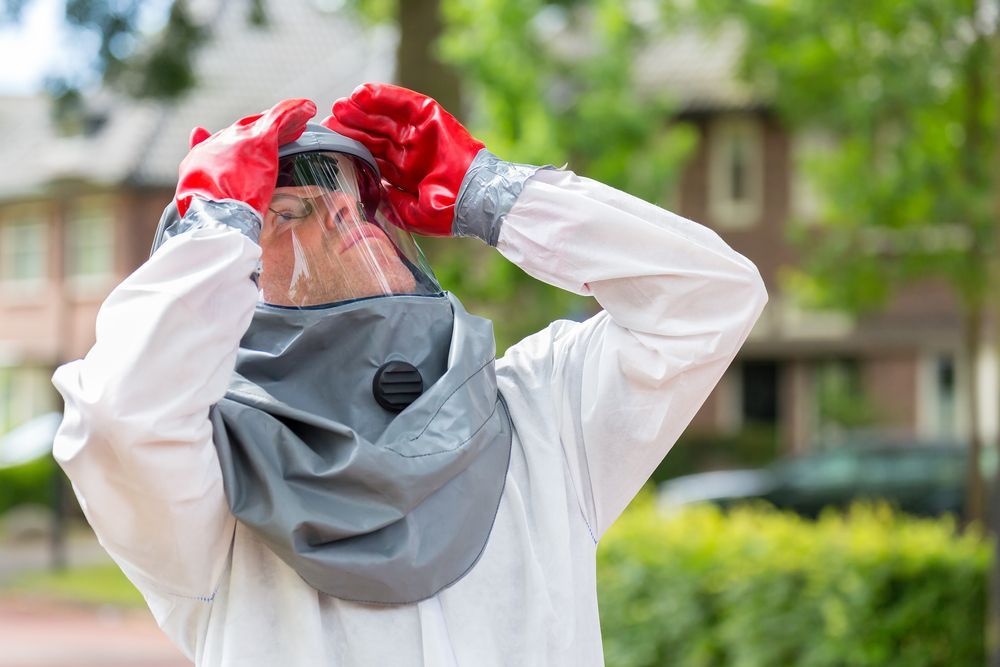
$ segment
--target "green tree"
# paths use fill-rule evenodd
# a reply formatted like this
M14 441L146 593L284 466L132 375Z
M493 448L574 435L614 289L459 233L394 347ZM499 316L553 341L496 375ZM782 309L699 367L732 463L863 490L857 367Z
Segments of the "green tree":
M654 23L638 21L625 3L610 0L345 0L344 9L371 23L390 22L398 25L397 82L433 96L462 119L495 153L518 162L563 165L662 205L670 192L679 167L695 140L692 129L671 122L674 108L662 94L638 89L632 67L640 50L658 36ZM197 85L194 54L212 35L191 21L185 0L174 0L162 31L144 39L138 29L141 4L136 0L68 0L67 22L100 37L91 72L105 83L139 96L171 100ZM456 291L496 322L500 350L559 316L587 316L595 307L579 298L538 283L475 241L428 240L425 245L445 286ZM83 103L79 80L57 75L52 86L65 125L79 124ZM248 22L266 27L269 11L278 11L277 3L251 0L245 4ZM7 18L15 20L29 0L3 0ZM467 91L472 112L468 114L462 102Z
M81 46L86 40L74 44L82 64L72 71L51 71L45 86L53 101L53 110L56 121L66 133L80 132L85 121L84 89L96 81L119 89L137 97L168 100L177 98L195 85L194 58L200 45L204 43L208 33L193 21L185 0L176 0L167 6L162 27L155 35L144 35L140 29L143 9L149 5L138 0L67 0L65 6L65 22L79 32L95 36L97 47L90 53ZM31 0L4 0L0 10L0 25L19 22ZM248 19L254 21L262 18L262 0L253 0L248 10Z
M442 0L445 30L439 47L443 58L459 69L468 97L475 102L468 120L471 129L493 152L511 160L535 164L562 165L656 203L665 204L684 159L696 141L693 129L673 122L675 108L666 94L638 88L633 67L641 50L658 35L655 26L638 21L627 4L612 0L564 0L556 3L539 0ZM514 304L498 324L500 344L508 343L565 313L587 315L595 306L530 278L493 253L483 256L480 271L467 272L459 256L444 265L459 281L461 289L486 303Z
M814 304L862 311L882 304L901 285L930 278L945 280L959 297L964 320L965 350L972 370L983 344L983 324L987 312L996 223L993 182L997 134L997 91L990 46L994 23L979 0L848 0L833 7L817 0L781 1L699 0L697 7L704 24L715 25L734 20L743 26L746 39L743 74L766 95L791 129L805 131L818 126L832 137L832 149L810 168L824 201L819 228L799 226L807 261L792 277L792 286ZM983 518L984 492L979 464L983 441L977 409L979 392L973 370L969 379L969 420L971 425L968 513L974 519Z
M83 40L75 46L85 66L69 71L53 71L45 85L54 102L54 115L65 132L78 132L85 121L84 89L96 82L130 94L138 98L172 100L182 96L197 85L196 58L199 48L211 39L211 29L194 23L186 0L152 3L135 0L67 0L64 13L66 25L96 38L96 46L91 53L82 45L90 42ZM368 22L391 22L399 24L400 36L396 65L398 82L427 93L457 112L461 112L460 83L454 70L441 60L433 47L441 33L440 0L345 0L343 9ZM239 10L244 12L248 25L266 29L271 11L280 11L280 5L263 0L244 0ZM0 7L0 25L19 22L31 0L2 0ZM161 27L152 36L141 32L143 12L151 8L163 8L165 18Z
M661 35L655 22L641 22L626 3L613 0L434 0L441 10L441 38L427 45L434 57L456 69L470 112L462 116L472 132L496 154L510 160L534 164L568 165L573 170L659 204L666 204L684 159L696 141L693 129L673 121L675 108L665 92L639 89L633 66L643 48ZM428 240L425 244L443 285L463 295L477 310L494 318L500 350L559 316L587 316L596 308L592 303L534 280L498 255L474 241ZM359 7L376 7L391 0L356 0ZM404 42L408 27L400 22Z
M635 81L634 64L641 50L660 35L655 22L640 22L627 5L615 0L420 0L429 12L435 4L441 11L438 21L424 20L422 24L440 26L440 40L432 30L420 33L427 54L457 71L468 112L460 115L473 133L495 153L507 159L534 164L568 165L572 170L664 205L686 155L694 147L695 135L690 127L673 122L675 108L664 92L640 90ZM500 350L559 316L585 316L594 310L594 304L534 280L493 252L474 241L429 239L423 243L444 286L463 295L478 311L494 318ZM411 29L393 0L353 0L352 7L373 21L398 20L402 31L400 53ZM401 77L400 82L445 101L431 89Z

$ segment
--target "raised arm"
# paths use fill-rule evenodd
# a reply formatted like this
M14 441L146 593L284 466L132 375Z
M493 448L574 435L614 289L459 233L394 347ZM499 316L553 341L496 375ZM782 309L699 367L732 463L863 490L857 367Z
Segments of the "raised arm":
M498 248L506 257L537 278L575 293L595 296L605 310L584 324L561 322L513 347L505 358L505 369L533 381L520 383L524 408L540 421L556 420L558 435L587 520L599 535L613 522L686 427L739 349L766 303L766 293L756 268L708 229L617 190L569 172L508 163L491 154L431 98L394 86L368 83L335 104L325 124L368 145L392 190L403 224L422 234L475 236Z
M539 402L551 408L589 522L599 537L623 510L692 419L742 345L768 298L754 264L732 250L711 230L610 187L567 171L543 170L532 176L499 228L497 249L533 277L576 293L595 297L604 310L584 323L559 322L508 351L513 365L524 365L552 380L540 390Z
M209 599L225 565L235 523L227 507L208 414L209 408L223 397L231 377L240 338L248 327L259 295L251 278L258 266L261 250L253 240L260 227L260 212L274 186L278 144L296 137L316 110L310 101L286 100L261 116L250 117L206 140L202 131L192 136L200 142L182 163L176 200L183 217L171 238L109 295L98 315L95 345L85 358L59 367L52 381L65 399L65 415L55 442L55 456L70 478L82 506L101 543L142 591Z

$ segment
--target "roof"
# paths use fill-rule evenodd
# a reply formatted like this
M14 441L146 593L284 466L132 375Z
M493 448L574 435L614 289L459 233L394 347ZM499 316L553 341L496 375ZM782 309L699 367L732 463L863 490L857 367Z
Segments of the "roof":
M144 185L173 185L178 165L186 153L189 130L198 124L214 131L230 124L238 118L258 112L289 96L314 99L323 117L334 99L347 95L361 82L392 79L396 41L394 32L385 28L362 28L342 15L323 12L307 0L285 0L279 5L274 2L268 25L262 29L248 26L245 3L221 1L209 24L215 35L196 56L197 87L177 102L168 103L136 100L104 90L88 99L88 107L104 116L104 121L92 134L60 137L51 121L49 104L44 95L0 97L0 199L21 199L44 194L51 183L76 179L100 186L129 182Z
M215 33L195 59L198 86L179 101L169 103L135 100L105 89L87 98L89 108L103 116L103 122L89 135L60 137L50 121L49 104L44 96L0 98L0 200L44 196L52 183L68 180L109 187L124 183L172 188L178 165L186 153L188 134L196 124L215 131L244 116L261 111L287 96L314 99L323 117L334 99L347 95L361 82L392 80L397 36L392 28L362 28L341 13L324 12L311 0L287 0L272 4L267 28L254 28L247 23L247 3L224 0L198 0L192 4L196 16ZM665 35L637 59L636 77L638 85L673 91L683 110L742 107L754 103L751 95L734 74L742 42L736 30L721 30L711 36L688 31Z
M737 75L745 40L740 26L728 25L710 33L688 30L671 32L652 42L636 61L635 68L636 82L641 88L670 91L682 110L687 111L743 109L760 106L763 100Z
M326 116L334 99L348 95L364 81L391 81L394 71L396 36L387 29L363 29L343 16L322 12L303 0L274 3L268 27L262 29L248 28L243 3L239 3L241 11L226 11L215 25L216 39L202 51L195 69L199 77L199 86L176 106L164 109L143 154L132 175L134 180L144 183L172 183L176 177L177 166L188 150L187 137L194 126L201 125L213 131L229 125L240 117L268 108L281 98L302 97L316 101L319 118Z

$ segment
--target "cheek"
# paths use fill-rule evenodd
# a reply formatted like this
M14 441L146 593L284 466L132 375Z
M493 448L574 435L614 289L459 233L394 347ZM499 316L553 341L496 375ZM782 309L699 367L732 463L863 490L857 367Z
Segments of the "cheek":
M412 273L395 253L395 249L387 239L384 245L384 254L380 258L378 270L388 283L393 293L403 293L412 292L416 285L416 281Z
M294 256L290 234L284 234L265 240L261 239L262 256L261 260L264 271L276 274L286 273L290 271Z

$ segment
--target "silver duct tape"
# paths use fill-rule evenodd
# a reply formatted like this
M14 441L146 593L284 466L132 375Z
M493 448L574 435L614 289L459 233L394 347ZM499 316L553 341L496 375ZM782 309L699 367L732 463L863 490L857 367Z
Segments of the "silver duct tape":
M188 210L184 217L180 216L174 201L164 209L153 243L151 254L170 238L194 229L215 227L220 224L237 230L258 244L262 223L261 216L246 203L231 199L217 200L208 200L193 196Z
M479 238L491 246L496 246L504 218L514 205L521 193L527 180L541 169L554 169L550 166L540 167L509 162L501 159L484 148L476 156L463 179L458 195L452 231L454 236L474 237Z

